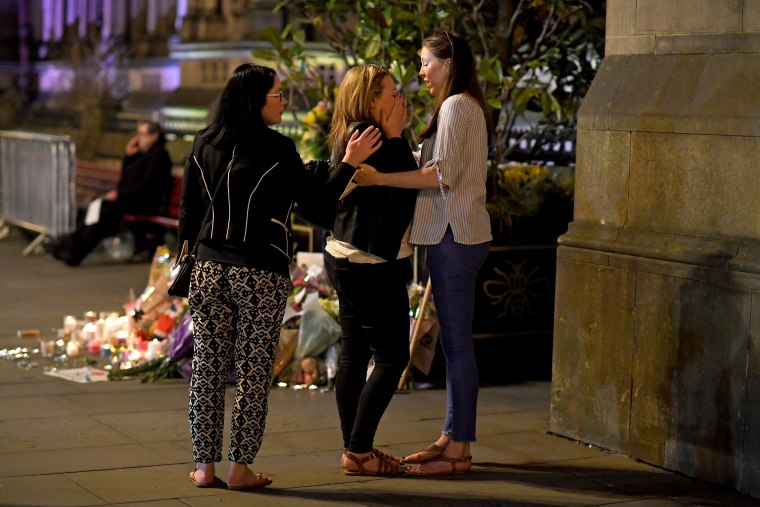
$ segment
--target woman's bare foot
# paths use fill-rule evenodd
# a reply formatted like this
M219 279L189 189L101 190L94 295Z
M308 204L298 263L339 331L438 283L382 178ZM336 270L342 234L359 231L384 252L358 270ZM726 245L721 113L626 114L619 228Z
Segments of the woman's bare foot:
M215 477L215 463L196 463L196 469L190 472L189 479L198 487L207 487L214 483Z
M263 487L268 485L272 482L270 478L260 473L253 471L248 468L247 464L243 463L230 462L230 466L227 477L227 485L228 489L239 490L253 489Z
M468 473L472 465L472 460L469 442L458 442L451 440L445 451L438 456L431 460L422 464L419 464L407 469L407 473L415 475L443 475Z
M437 441L423 450L402 458L402 463L409 464L420 464L435 458L443 453L448 447L450 440L449 436L445 434L442 434Z

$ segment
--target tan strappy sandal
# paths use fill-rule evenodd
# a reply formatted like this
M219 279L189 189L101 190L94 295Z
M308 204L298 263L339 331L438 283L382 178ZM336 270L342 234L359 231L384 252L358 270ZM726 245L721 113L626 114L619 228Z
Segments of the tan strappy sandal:
M272 483L272 479L266 476L259 472L252 472L254 477L253 482L249 482L237 485L227 483L227 489L229 490L244 491L262 488L267 486Z
M384 476L401 474L405 471L400 464L392 460L389 456L382 453L377 453L373 450L368 456L360 457L346 450L344 455L349 464L341 464L345 475L354 476ZM364 465L373 460L378 460L378 466L377 470L366 470Z
M402 459L396 457L390 454L385 453L377 449L373 448L372 452L382 458L385 459L389 460L397 464L401 464L402 463Z
M471 471L472 463L472 456L463 456L459 458L453 458L445 456L441 454L435 458L422 464L407 468L405 473L412 475L423 475L427 476L438 475L453 475L466 474ZM436 471L428 471L424 469L423 465L428 465L435 462L442 462L449 463L451 467L448 471L447 469ZM457 463L463 463L465 464L462 468L457 468Z

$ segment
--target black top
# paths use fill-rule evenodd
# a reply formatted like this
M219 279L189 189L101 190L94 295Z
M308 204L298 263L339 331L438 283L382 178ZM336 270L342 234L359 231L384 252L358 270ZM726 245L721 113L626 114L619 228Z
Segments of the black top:
M331 172L327 181L318 184L308 175L292 140L267 127L253 135L250 142L236 146L232 163L233 150L220 148L207 143L201 136L197 136L185 168L179 214L178 242L188 240L191 248L197 238L201 239L197 258L272 271L287 276L293 252L290 229L290 215L294 201L311 198L317 194L323 199L335 202L347 185L356 169L348 164L341 164ZM224 179L215 200L209 221L200 226L220 177Z
M396 259L405 232L411 222L414 212L417 190L380 186L370 186L355 188L339 205L333 233L336 239L348 243L361 250L380 257L388 261ZM415 170L418 166L407 141L403 137L388 139L383 134L381 147L364 162L374 167L380 172L388 173ZM355 130L363 131L372 124L363 122L357 126Z
M146 152L124 157L120 179L117 185L117 200L123 213L144 214L155 214L167 203L169 195L172 189L172 178L171 174L172 162L165 148L155 144Z

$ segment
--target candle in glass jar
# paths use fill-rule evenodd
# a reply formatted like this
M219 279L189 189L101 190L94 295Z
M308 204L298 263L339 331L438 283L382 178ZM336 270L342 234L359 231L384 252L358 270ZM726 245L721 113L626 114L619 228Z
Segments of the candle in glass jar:
M72 333L77 327L77 319L72 315L68 315L64 317L63 327L64 333L68 335Z
M76 342L72 340L73 341L69 341L66 345L66 354L70 357L75 357L79 355L79 344Z
M160 355L161 348L161 344L159 340L154 339L149 342L146 354L146 358L150 360L155 358Z

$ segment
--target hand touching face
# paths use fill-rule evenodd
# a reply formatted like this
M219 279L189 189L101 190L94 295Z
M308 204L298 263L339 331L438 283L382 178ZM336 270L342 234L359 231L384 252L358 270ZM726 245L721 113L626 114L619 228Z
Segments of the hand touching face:
M389 115L396 103L396 98L399 94L396 88L396 84L389 75L385 75L382 81L382 91L379 96L373 98L370 107L370 112L376 125L380 125L383 119L381 114Z

